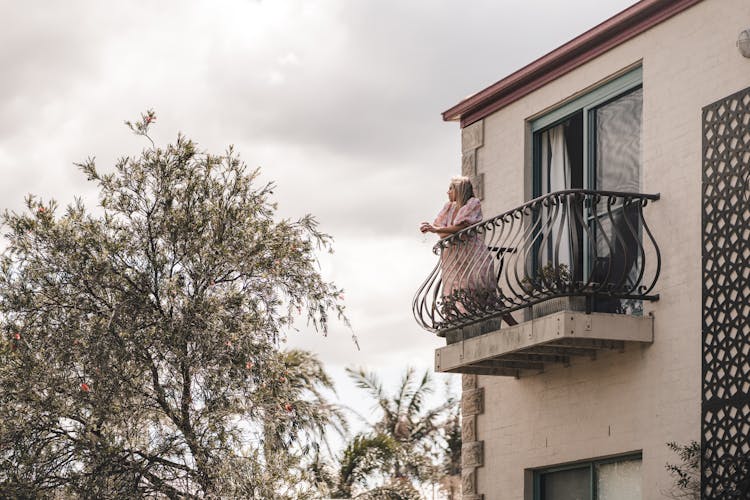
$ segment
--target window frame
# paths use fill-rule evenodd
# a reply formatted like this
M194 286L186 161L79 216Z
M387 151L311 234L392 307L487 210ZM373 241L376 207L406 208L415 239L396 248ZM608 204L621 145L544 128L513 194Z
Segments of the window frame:
M595 156L596 152L592 138L595 134L595 120L593 116L593 111L604 104L643 86L643 76L642 65L635 68L538 117L529 121L532 144L532 199L542 195L541 177L541 145L538 139L538 133L546 129L560 124L579 112L583 113L583 187L589 189L595 189L596 183L596 174L594 170Z
M577 113L582 112L583 159L582 172L582 184L584 189L595 190L597 181L595 165L596 161L596 149L595 144L596 126L595 111L601 106L631 92L643 87L643 69L640 64L583 94L529 121L532 156L531 170L532 188L532 199L543 195L542 182L541 147L540 132L560 124L568 120ZM590 271L589 252L588 248L583 248L583 272L587 275ZM585 213L585 220L589 222L601 214L595 214ZM538 249L534 248L533 257L536 261ZM638 176L643 176L641 170Z
M532 483L533 491L532 500L541 500L541 479L544 474L576 469L588 468L589 472L589 500L596 500L597 496L596 485L596 466L628 461L635 460L639 460L643 463L642 451L598 459L580 461L549 467L533 469L533 478Z

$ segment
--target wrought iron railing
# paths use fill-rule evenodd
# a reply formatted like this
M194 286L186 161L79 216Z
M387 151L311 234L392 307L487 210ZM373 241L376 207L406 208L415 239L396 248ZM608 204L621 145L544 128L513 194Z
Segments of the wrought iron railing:
M659 295L652 293L660 272L660 251L642 213L649 201L658 200L660 195L574 189L550 193L502 214L474 225L439 241L432 250L439 256L439 262L417 292L413 301L413 311L418 324L431 332L465 326L492 318L500 318L520 309L541 305L546 301L563 297L579 297L588 312L595 311L638 314L643 300L657 300Z

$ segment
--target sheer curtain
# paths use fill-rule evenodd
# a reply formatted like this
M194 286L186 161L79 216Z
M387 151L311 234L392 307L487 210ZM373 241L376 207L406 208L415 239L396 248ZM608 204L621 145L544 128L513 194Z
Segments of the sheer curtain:
M541 152L542 194L563 190L571 188L571 166L565 139L565 124L561 124L543 132L541 136ZM561 211L556 218L548 234L552 235L556 238L562 226L558 259L558 264L564 264L571 268L571 241L568 221L561 218L563 213ZM543 262L553 262L555 247L557 243L556 239L550 238L546 241L542 251ZM543 220L547 220L551 214L547 213ZM566 217L572 215L566 211Z
M640 184L640 166L642 162L641 138L642 132L642 107L643 93L642 89L637 89L625 95L596 109L596 189L603 190L633 192L639 192Z
M597 500L642 500L641 468L641 459L599 464L596 467Z
M641 88L635 90L595 109L596 134L595 138L596 152L596 189L601 190L632 192L640 192L640 179L642 159L641 139L642 131L642 108L643 92ZM622 207L614 207L612 220L605 215L598 216L603 230L597 233L597 255L607 257L611 260L610 269L610 281L617 282L625 277L627 285L634 283L638 280L640 235L632 233L631 226L640 234L638 214L634 207L625 211ZM642 314L642 302L631 299L616 301L619 305L604 306L607 312L618 312L630 314ZM611 234L620 234L619 238L614 242ZM609 242L602 235L610 235Z

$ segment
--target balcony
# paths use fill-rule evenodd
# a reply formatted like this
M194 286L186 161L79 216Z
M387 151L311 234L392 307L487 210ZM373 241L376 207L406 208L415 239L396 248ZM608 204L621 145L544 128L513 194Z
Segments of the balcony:
M518 376L523 373L542 370L547 363L569 364L571 356L593 357L601 349L623 349L626 342L651 342L651 318L643 316L643 301L658 301L658 294L653 293L660 271L659 249L644 216L644 208L660 195L583 190L578 189L550 193L439 241L433 249L438 258L438 263L414 296L413 309L416 320L423 328L445 338L448 345L436 352L436 368L440 371Z

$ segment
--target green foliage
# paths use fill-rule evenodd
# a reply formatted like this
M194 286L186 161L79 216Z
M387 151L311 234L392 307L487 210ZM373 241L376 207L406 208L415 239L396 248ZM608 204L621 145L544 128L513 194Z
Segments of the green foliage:
M407 481L395 481L388 485L380 486L364 492L354 497L354 500L420 500L419 492Z
M448 476L460 474L460 424L457 401L452 397L447 397L445 403L429 408L425 399L434 391L429 371L419 376L413 368L407 368L395 392L388 393L376 375L361 369L346 369L358 388L367 392L376 403L379 419L369 423L369 430L351 439L339 460L338 480L332 496L368 499L388 498L419 499L417 488L426 483L448 484L444 481Z
M451 476L456 475L460 475L460 462L462 442L462 434L460 414L460 407L456 406L448 416L443 425L443 434L445 438L445 446L446 456L443 465L443 472L447 475Z
M667 443L667 447L672 451L677 454L680 460L680 464L673 464L667 463L665 467L673 477L675 481L675 486L669 494L673 498L683 499L700 500L700 471L701 447L699 442L694 440L685 445L680 445L675 442L671 442Z
M535 290L567 290L570 286L572 282L572 278L569 265L563 263L556 266L553 263L549 262L537 270L536 276L532 277L527 276L520 281L523 285L531 287Z
M55 202L28 196L24 213L7 212L2 216L7 246L0 262L0 465L0 497L72 496L131 498L143 496L275 498L296 497L311 476L306 453L316 450L329 423L344 425L341 415L319 392L332 385L319 362L308 353L279 351L279 343L298 315L305 317L314 328L326 332L330 312L343 316L339 289L320 278L315 251L330 249L330 237L320 232L311 215L296 221L275 219L271 185L257 185L258 172L248 170L231 148L223 155L204 154L190 139L180 136L166 148L148 147L139 156L120 159L111 173L101 173L91 159L78 166L99 189L101 207L90 212L79 199L60 212ZM156 116L149 110L130 129L145 137Z
M383 434L376 434L372 435L358 435L351 440L343 452L340 462L338 489L337 495L351 497L353 486L358 485L364 487L372 474L388 468L393 462L398 452L397 442L390 436Z

